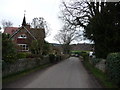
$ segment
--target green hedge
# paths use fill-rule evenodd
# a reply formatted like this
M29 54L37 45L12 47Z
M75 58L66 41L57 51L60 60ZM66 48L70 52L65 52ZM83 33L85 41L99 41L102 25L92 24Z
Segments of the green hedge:
M12 63L16 62L17 58L17 55L12 53L9 54L8 53L4 59L6 59L2 61L5 61L7 63Z
M109 75L110 80L112 80L115 84L120 85L120 53L112 53L107 56L106 65L106 70L108 77Z
M83 58L83 60L88 60L89 58L89 54L85 52L81 52L81 54L80 54Z
M50 63L54 63L55 61L55 55L53 54L49 54L49 57Z
M43 59L43 56L39 54L32 54L28 52L19 52L17 53L17 57L18 59L25 58L36 58L41 57L39 58Z
M27 53L19 52L18 54L17 52L17 57L18 59L25 58L27 57L25 56L29 55Z
M49 57L50 63L56 63L60 61L68 58L70 56L68 55L59 55L49 54Z

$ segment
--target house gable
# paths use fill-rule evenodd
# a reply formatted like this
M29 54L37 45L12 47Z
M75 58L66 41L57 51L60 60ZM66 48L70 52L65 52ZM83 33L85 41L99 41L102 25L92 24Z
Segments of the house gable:
M23 34L27 34L27 33L35 40L37 40L31 33L24 25L23 27L19 28L20 29L16 31L9 39L13 38L17 35Z
M16 44L16 48L18 48L18 51L29 51L29 44L30 46L33 40L37 40L41 42L42 45L44 42L45 34L45 30L44 29L30 28L30 25L26 24L25 16L24 16L22 24L22 26L18 28L15 28L14 32L12 34L10 30L9 32L10 34L11 35L9 39L10 39ZM5 31L4 33L7 32L9 31Z

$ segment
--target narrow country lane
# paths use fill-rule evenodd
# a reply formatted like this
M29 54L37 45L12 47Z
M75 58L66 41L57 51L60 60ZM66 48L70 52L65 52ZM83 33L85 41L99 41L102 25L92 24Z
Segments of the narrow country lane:
M70 58L59 63L48 68L44 70L35 72L30 75L28 75L19 80L18 80L7 85L3 85L3 87L10 88L99 88L101 87L97 81L86 71L81 62L78 58L74 57L70 57Z

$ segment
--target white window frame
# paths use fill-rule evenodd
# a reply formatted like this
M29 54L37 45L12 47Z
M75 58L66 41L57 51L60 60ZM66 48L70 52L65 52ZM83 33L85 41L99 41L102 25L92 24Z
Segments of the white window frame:
M19 51L28 51L29 51L29 47L26 47L27 46L29 46L27 44L18 44L19 48L20 47L22 46L22 50ZM23 50L23 46L25 45L25 49L26 50Z
M24 34L22 34L17 37L20 38L26 39L28 37Z

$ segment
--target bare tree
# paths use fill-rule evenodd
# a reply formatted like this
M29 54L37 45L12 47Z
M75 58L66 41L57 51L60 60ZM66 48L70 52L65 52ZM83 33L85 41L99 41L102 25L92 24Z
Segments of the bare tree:
M79 26L85 28L86 24L88 21L88 17L89 17L88 13L89 11L87 7L87 2L85 2L85 0L84 1L76 0L70 0L69 4L67 1L67 3L63 1L62 4L61 9L61 13L60 17L63 21L67 22L72 25L75 26Z
M33 19L31 24L33 28L40 28L45 29L45 37L49 36L50 34L50 28L48 24L44 19L43 17L39 17L38 19L37 17Z
M64 54L65 53L69 53L70 49L70 46L69 45L74 41L82 39L80 37L81 35L77 33L79 33L77 29L75 28L77 27L74 27L68 24L66 24L62 27L64 28L58 32L59 33L55 35L54 38L55 40L59 42L59 43L63 45Z
M59 17L65 22L67 22L73 26L77 26L82 27L85 29L90 22L90 21L95 15L99 15L97 14L104 12L102 11L106 11L102 8L106 7L104 6L107 5L107 1L106 3L105 0L69 0L69 2L65 2L65 0L64 0L61 5L61 15ZM98 2L95 2L96 1Z
M2 28L0 26L0 36L1 34L2 31L1 30Z
M85 1L85 0L84 1L76 0L70 0L69 4L67 1L67 3L64 1L62 2L61 7L61 15L60 13L59 18L63 21L64 27L62 31L63 31L63 34L60 33L62 33L60 30L59 34L61 35L56 35L55 38L60 43L62 42L63 45L65 43L69 45L70 43L77 40L78 42L78 40L80 41L84 38L80 36L83 34L83 28L85 28L87 23L89 22L87 15L87 11L89 11L87 7L86 7L87 5ZM64 38L59 38L62 37ZM66 34L65 32L66 30ZM66 35L63 35L64 34Z
M63 29L58 32L58 34L56 34L54 38L55 38L55 40L59 42L61 44L68 44L68 45L75 41L79 39L80 41L80 35L81 37L80 33L79 35L77 30L75 30L75 28L64 26Z
M10 27L14 25L13 24L11 21L2 20L1 22L4 30L6 27Z

